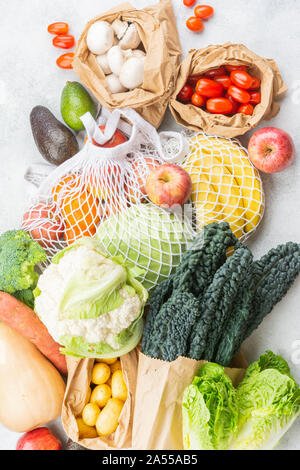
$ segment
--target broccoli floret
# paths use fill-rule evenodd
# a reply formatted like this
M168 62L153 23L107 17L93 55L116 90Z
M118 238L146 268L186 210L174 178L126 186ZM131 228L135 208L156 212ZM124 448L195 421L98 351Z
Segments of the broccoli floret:
M25 290L17 291L12 294L14 297L31 308L32 309L34 309L34 295L32 290L31 289L27 289Z
M46 253L40 245L30 237L30 235L22 230L13 230L4 233L0 237L0 290L10 294L14 294L19 291L25 291L29 289L31 290L35 288L38 280L38 275L35 271L36 264L40 262L46 261ZM22 294L19 292L17 298L26 298L30 303L32 299L28 292Z

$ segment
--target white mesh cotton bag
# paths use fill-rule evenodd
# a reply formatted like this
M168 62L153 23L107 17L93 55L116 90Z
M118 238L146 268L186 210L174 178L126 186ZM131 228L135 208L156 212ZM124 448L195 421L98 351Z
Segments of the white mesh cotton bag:
M89 113L81 117L87 132L87 142L78 154L54 170L45 178L24 217L23 227L46 249L49 262L54 254L83 236L96 236L102 246L104 253L110 256L120 256L133 267L139 268L141 281L148 290L169 276L179 263L189 241L208 223L227 221L238 238L244 240L254 231L262 219L264 208L264 196L260 176L247 157L247 152L238 141L199 133L182 134L174 132L159 133L133 110L126 110L110 112L103 110L97 124ZM191 200L184 208L165 210L151 203L146 194L145 185L147 177L152 170L162 163L175 163L181 165L190 175L192 182ZM112 139L120 145L106 149L97 145L111 145Z
M178 265L188 242L195 236L191 222L182 210L170 212L154 205L147 199L145 185L148 174L159 164L181 160L188 150L186 140L179 134L173 132L172 137L177 136L177 152L171 155L163 150L161 140L156 130L131 109L110 112L103 110L97 124L89 113L81 117L87 132L87 142L79 153L50 173L42 183L32 200L30 207L24 216L23 227L46 249L49 263L54 254L83 236L96 236L102 245L104 253L111 256L120 256L132 266L140 267L140 279L149 290L171 274L172 270ZM112 139L117 139L118 146L109 148L98 147L98 145L109 145ZM105 130L100 130L98 126L105 126ZM168 137L165 133L162 142Z

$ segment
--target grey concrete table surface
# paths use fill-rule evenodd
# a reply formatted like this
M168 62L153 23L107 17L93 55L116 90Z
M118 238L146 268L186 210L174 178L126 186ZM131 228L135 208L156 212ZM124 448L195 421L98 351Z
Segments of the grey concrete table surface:
M2 13L0 21L0 204L0 231L18 227L26 204L26 195L23 174L30 163L42 161L32 137L29 122L30 111L36 105L46 105L60 119L60 94L66 80L76 80L75 72L59 70L54 62L63 51L52 47L52 38L47 32L47 25L55 21L67 21L70 25L70 31L77 39L88 20L111 7L120 4L119 0L27 0L11 0L7 2L2 0ZM300 146L300 2L296 0L225 0L212 0L208 2L215 7L215 17L205 24L205 31L200 34L191 33L185 26L186 18L192 14L192 10L184 7L181 0L173 0L178 27L184 55L192 48L200 48L210 44L221 44L227 42L242 43L262 56L275 59L289 88L278 116L271 121L262 123L261 127L269 125L280 127L292 134L297 150ZM249 243L256 256L260 256L272 247L290 240L300 242L300 155L294 164L284 172L276 175L262 175L266 197L266 210L264 220ZM300 356L297 352L300 348L300 312L299 305L300 281L297 281L285 299L274 310L259 329L245 342L244 351L249 362L256 360L261 353L268 349L283 355L290 363L295 378L300 381ZM300 449L300 419L282 440L277 449ZM9 431L0 425L0 449L14 449L19 435ZM173 119L168 112L161 128L168 129L178 129ZM150 0L131 0L134 7L141 8L155 1ZM58 420L53 426L64 440L64 434ZM250 137L249 133L240 140L246 145Z

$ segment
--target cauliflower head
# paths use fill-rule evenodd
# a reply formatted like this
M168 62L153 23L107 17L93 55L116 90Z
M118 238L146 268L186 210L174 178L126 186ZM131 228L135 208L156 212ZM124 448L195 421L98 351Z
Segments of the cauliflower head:
M121 259L111 259L102 254L97 241L89 238L83 238L56 255L39 279L36 291L35 308L37 313L55 340L64 346L63 353L83 357L93 357L97 358L114 357L127 353L136 346L141 338L143 323L142 317L144 306L148 297L147 291L143 287L135 278L136 272L125 265Z

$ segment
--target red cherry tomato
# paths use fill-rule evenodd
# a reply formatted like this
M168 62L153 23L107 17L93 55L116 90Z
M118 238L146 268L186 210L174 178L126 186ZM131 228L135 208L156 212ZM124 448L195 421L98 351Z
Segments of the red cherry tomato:
M72 64L74 57L74 53L68 53L64 54L59 57L58 58L56 62L58 66L59 67L65 69L72 69Z
M247 70L247 66L243 65L225 65L226 69L230 74L233 71L237 70L244 71L246 72Z
M213 16L214 12L214 8L208 5L200 5L196 7L194 11L195 16L202 19L207 19Z
M197 83L196 88L196 92L201 95L209 98L218 97L222 95L223 91L224 90L222 85L213 80L206 78L201 78Z
M249 89L254 91L259 89L261 84L261 80L257 77L252 77L253 80L252 83L251 87Z
M201 19L196 17L190 17L186 22L186 26L192 31L196 32L200 32L204 29L204 25Z
M261 93L259 92L251 92L250 95L250 99L249 103L253 105L257 105L257 104L261 103Z
M58 35L53 38L53 45L56 47L64 49L69 49L75 46L75 41L74 36L70 35Z
M252 104L248 103L249 104L244 104L239 107L238 112L239 113L247 115L252 115L254 111L254 108Z
M194 93L192 96L191 101L193 105L198 107L202 107L204 106L206 102L206 98L202 96L197 93Z
M203 78L203 75L201 74L198 74L194 75L190 75L187 80L187 84L191 86L195 87L200 78Z
M182 102L185 103L189 102L194 92L193 88L189 85L184 85L184 86L181 90L177 96L177 99Z
M248 73L243 71L236 70L231 72L230 77L233 84L241 88L245 89L249 89L253 83L253 79Z
M233 97L232 98L240 103L245 104L249 103L250 99L250 94L245 90L238 87L232 85L228 90L228 94Z
M69 26L67 23L63 22L55 22L57 23L50 24L48 27L48 31L50 34L59 35L65 34L68 33L69 27Z
M223 88L227 90L232 84L232 82L229 76L227 75L223 75L221 76L216 76L214 80L219 83L223 86Z
M226 70L224 66L222 66L208 71L205 73L205 77L213 79L218 76L222 76L226 74Z
M207 101L206 106L207 110L211 113L216 114L228 114L232 113L233 106L232 102L228 99L223 97L219 97L217 98L212 98Z
M236 101L227 93L225 96L226 98L230 100L233 106L233 108L231 114L236 114L238 111L239 106L240 108L240 103L239 103Z
M183 0L183 4L188 7L192 6L196 1L197 0Z

